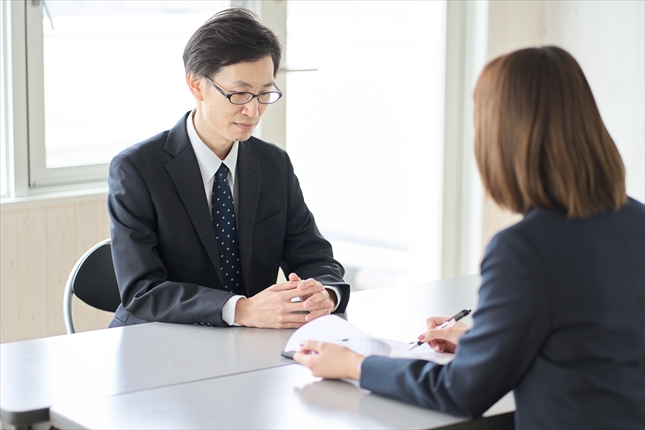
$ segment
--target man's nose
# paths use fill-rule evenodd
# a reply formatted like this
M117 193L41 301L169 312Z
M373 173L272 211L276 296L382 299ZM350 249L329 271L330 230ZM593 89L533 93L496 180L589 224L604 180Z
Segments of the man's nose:
M248 117L253 118L254 118L259 115L260 105L258 100L256 96L249 102L243 105L242 113Z

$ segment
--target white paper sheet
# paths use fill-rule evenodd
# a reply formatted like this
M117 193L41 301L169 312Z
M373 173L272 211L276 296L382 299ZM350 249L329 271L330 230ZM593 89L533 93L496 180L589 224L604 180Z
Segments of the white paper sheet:
M435 362L441 364L447 364L454 358L454 354L434 352L426 343L409 351L410 344L393 340L376 338L357 328L345 320L335 315L328 315L311 321L295 331L289 339L283 351L283 355L290 356L301 348L300 345L307 340L315 340L336 343L347 347L362 355L379 355L395 357L421 359Z

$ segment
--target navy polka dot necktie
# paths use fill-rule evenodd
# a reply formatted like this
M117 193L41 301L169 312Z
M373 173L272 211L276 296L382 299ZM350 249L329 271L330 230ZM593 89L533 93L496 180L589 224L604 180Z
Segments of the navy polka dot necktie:
M239 251L236 226L234 202L227 178L229 169L222 163L215 175L213 184L212 203L212 220L218 247L221 271L225 290L238 294L245 295L241 286L240 265Z

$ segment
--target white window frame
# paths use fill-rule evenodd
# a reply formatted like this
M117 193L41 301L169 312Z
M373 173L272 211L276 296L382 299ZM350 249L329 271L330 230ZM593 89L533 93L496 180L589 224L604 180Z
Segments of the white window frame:
M25 197L28 193L28 160L27 103L26 97L27 91L27 77L25 40L26 40L24 11L25 7L24 2L8 2L2 1L0 6L3 10L2 30L4 34L3 59L2 63L5 68L5 77L2 87L4 94L4 111L6 128L5 133L7 147L5 157L7 172L7 198Z
M29 156L29 186L33 188L46 186L105 181L107 177L109 163L93 164L69 167L51 168L46 168L45 121L43 31L42 27L44 2L40 0L31 0L24 3L25 7L27 66L28 64L27 93Z
M471 2L448 1L446 15L446 63L444 135L444 170L442 244L442 278L461 276L479 273L479 263L481 259L483 207L484 194L477 169L473 151L474 129L473 112L474 108L472 89L482 69L487 61L488 49L488 0Z
M85 192L106 192L108 163L102 164L54 169L47 169L45 164L44 117L44 94L42 16L43 9L42 2L38 0L23 0L21 1L2 1L4 21L2 26L5 37L3 51L3 64L5 68L5 80L2 84L5 95L6 110L4 112L7 128L4 132L6 136L7 150L6 156L7 172L7 194L2 197L2 204L34 196L58 195L62 192L76 191Z

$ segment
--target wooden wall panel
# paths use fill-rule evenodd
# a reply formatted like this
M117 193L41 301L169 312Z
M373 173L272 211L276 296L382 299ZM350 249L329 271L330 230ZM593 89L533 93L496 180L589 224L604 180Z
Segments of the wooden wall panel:
M20 227L20 237L18 251L19 273L19 321L25 323L19 325L19 338L24 339L30 339L41 337L46 334L47 318L47 308L46 304L47 298L48 282L46 274L47 251L46 246L46 208L34 208L22 217Z
M6 204L2 205L0 213L1 236L0 247L0 342L4 343L56 335L65 334L62 312L63 291L70 271L80 256L95 243L109 237L109 218L106 207L106 194L73 198L55 199ZM73 314L77 331L93 330L107 327L111 319L111 314L91 308L75 298L73 304Z
M1 342L11 342L19 340L19 337L16 323L19 319L18 314L18 306L19 300L18 287L19 283L18 254L19 231L17 227L21 224L20 219L21 213L1 213L0 224L0 339Z
M71 268L75 262L74 256L79 252L75 242L77 235L74 227L76 224L74 204L47 207L47 250L55 250L57 257L47 256L47 276L49 287L47 291L48 296L47 305L48 319L47 336L61 334L61 327L64 327L62 312L62 300L65 284Z

